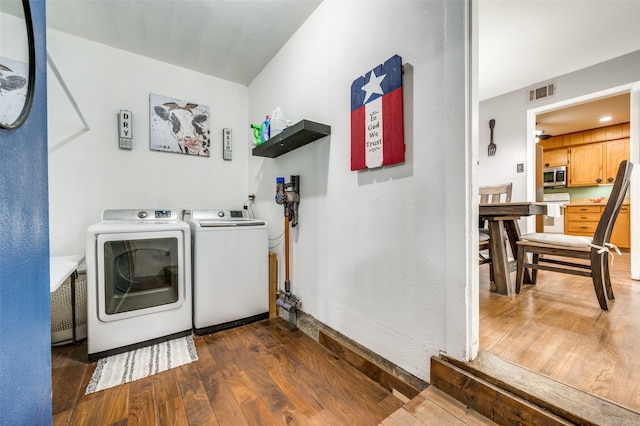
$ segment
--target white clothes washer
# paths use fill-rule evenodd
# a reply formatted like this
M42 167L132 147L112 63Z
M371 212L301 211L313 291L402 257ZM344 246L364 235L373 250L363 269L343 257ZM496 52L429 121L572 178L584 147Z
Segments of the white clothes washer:
M178 211L169 209L110 209L103 212L102 221L87 228L86 262L87 270L87 326L88 354L91 361L107 356L190 334L192 330L191 246L189 225L178 218Z
M269 318L268 263L268 227L266 222L248 217L246 210L211 209L193 209L190 213L190 224L192 237L193 271L193 319L194 331L198 334L205 334Z

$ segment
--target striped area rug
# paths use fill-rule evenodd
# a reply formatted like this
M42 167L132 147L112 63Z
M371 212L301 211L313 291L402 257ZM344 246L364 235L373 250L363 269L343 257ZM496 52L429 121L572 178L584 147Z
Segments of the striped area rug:
M193 337L189 335L184 337L133 350L128 352L111 356L99 360L95 371L87 387L85 394L89 394L143 378L198 360Z

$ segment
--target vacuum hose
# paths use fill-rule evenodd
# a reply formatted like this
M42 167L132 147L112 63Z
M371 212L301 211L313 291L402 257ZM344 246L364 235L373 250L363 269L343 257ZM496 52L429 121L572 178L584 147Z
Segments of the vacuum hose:
M284 236L285 244L285 291L288 295L290 292L290 268L289 261L290 263L289 250L289 217L285 215L284 220L284 226L285 234Z

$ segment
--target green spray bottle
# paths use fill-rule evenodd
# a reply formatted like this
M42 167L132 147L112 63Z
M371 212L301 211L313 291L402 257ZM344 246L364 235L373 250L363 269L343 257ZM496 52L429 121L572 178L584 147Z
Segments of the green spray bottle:
M251 124L251 126L250 126L253 131L254 142L255 146L259 146L262 142L261 135L261 125Z

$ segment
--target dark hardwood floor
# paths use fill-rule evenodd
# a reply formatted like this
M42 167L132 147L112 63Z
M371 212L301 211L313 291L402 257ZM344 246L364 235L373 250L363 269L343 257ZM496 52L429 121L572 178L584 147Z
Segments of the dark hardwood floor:
M199 358L196 362L127 384L88 395L83 394L97 363L87 363L86 341L79 344L52 348L53 425L359 425L377 425L404 404L399 399L297 329L292 329L282 319L273 319L234 329L194 338Z
M489 291L488 265L480 266L480 349L584 391L612 401L640 413L640 340L640 283L630 279L630 256L628 251L621 256L616 255L611 269L612 283L616 299L610 305L610 311L603 311L599 307L590 278L540 271L537 285L525 285L520 295L503 296Z
M166 425L267 425L302 424L307 425L342 424L377 425L404 405L396 397L300 331L292 328L283 320L277 319L195 338L199 358L197 362L173 369L148 378L89 395L83 394L97 363L87 363L86 342L52 348L53 425ZM489 291L488 266L480 267L480 349L574 387L640 412L640 359L636 355L640 348L640 283L630 279L630 254L626 252L616 257L612 267L613 286L616 298L608 312L600 310L590 278L540 271L537 285L524 287L521 295L503 296Z

